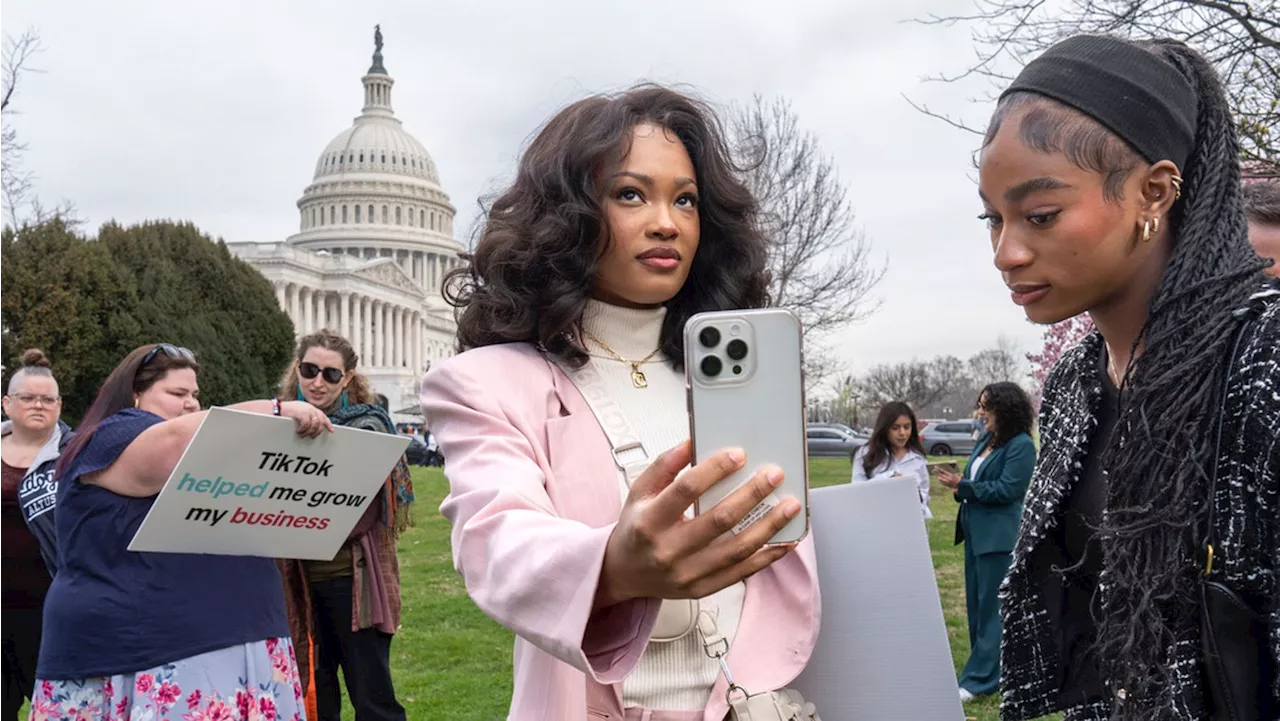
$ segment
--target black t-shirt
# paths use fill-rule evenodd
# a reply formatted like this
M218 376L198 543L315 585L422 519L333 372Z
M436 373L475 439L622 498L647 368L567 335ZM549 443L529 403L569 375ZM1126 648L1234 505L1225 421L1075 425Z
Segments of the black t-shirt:
M1095 617L1100 610L1096 593L1103 560L1096 532L1107 504L1109 481L1101 459L1113 436L1119 415L1119 392L1108 376L1106 350L1104 345L1097 366L1102 388L1102 397L1096 409L1097 424L1082 462L1081 476L1066 501L1058 539L1063 560L1061 632L1062 692L1064 702L1075 704L1105 697L1105 687L1097 665Z

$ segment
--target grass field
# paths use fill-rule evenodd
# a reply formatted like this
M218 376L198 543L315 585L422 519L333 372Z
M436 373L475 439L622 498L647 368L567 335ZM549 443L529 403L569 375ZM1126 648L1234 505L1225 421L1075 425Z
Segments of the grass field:
M437 469L415 469L416 527L403 534L400 546L403 599L403 628L393 644L392 663L397 692L411 719L494 721L504 719L511 691L511 634L485 617L470 601L450 559L448 524L436 510L448 487ZM963 549L953 545L955 505L946 489L935 485L932 502L935 519L929 523L930 542L953 655L957 672L968 656L968 642L964 606ZM814 487L847 482L851 471L848 459L813 459L811 473ZM978 721L998 720L996 698L988 697L966 706L967 717ZM353 719L349 707L343 719Z

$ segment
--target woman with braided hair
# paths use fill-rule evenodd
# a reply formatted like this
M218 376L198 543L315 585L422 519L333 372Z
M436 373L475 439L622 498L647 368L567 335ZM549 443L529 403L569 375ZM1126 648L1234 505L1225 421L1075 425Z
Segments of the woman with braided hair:
M1062 709L1067 720L1274 719L1280 714L1275 668L1280 639L1280 287L1266 285L1260 259L1249 244L1241 203L1238 149L1233 121L1216 74L1204 58L1178 41L1135 42L1100 36L1078 36L1061 42L1029 64L1002 96L986 135L980 159L980 190L996 261L1014 300L1034 323L1054 323L1087 311L1098 329L1059 361L1046 383L1040 423L1042 446L1008 575L1003 585L1002 718L1029 719ZM1216 602L1223 588L1241 603L1225 618ZM1232 638L1228 621L1248 631Z

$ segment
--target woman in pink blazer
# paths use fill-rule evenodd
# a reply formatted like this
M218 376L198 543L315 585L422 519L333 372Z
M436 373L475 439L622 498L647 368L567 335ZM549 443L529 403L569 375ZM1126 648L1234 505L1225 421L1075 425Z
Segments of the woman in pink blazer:
M766 305L765 244L756 224L756 202L734 172L717 118L704 104L662 87L642 86L616 96L592 96L561 111L541 130L521 158L516 180L491 206L470 265L452 274L445 295L460 309L459 338L464 353L437 366L422 382L422 407L442 449L451 490L441 509L451 523L454 561L478 607L518 635L514 655L514 694L509 718L519 721L594 719L669 721L721 721L728 714L727 682L707 647L723 636L734 682L751 694L782 689L802 671L817 640L820 606L812 541L778 549L762 545L801 509L789 497L741 534L726 533L781 482L781 470L767 466L710 512L694 517L687 510L700 493L751 460L730 448L691 469L684 395L682 329L694 312ZM628 419L640 446L640 461L624 462L572 378L591 372L596 410L611 403ZM674 624L672 619L711 618L710 632Z

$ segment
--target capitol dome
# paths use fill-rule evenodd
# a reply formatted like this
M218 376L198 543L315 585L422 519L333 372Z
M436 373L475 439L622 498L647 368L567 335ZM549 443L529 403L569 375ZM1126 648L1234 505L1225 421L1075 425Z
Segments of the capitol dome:
M371 66L361 81L364 89L362 110L349 127L330 140L317 161L312 182L297 203L300 213L300 232L289 239L291 245L343 254L345 248L360 248L361 257L376 257L406 251L458 252L461 248L453 239L453 221L456 211L440 184L437 167L424 145L406 131L392 109L391 94L394 82L383 65L380 41ZM377 240L376 255L369 256L370 242Z
M359 116L323 149L311 180L296 205L300 215L300 231L282 240L229 242L227 248L260 272L273 285L280 308L290 317L298 338L325 328L337 332L353 345L362 372L398 423L422 424L418 400L419 380L431 364L456 352L456 323L452 309L441 294L447 275L462 264L463 246L452 237L455 210L440 183L437 167L425 147L405 130L391 107L393 81L383 64L381 28L375 27L373 63L362 78L364 103Z

